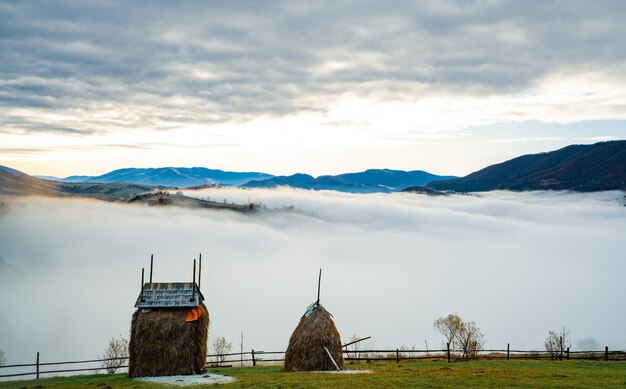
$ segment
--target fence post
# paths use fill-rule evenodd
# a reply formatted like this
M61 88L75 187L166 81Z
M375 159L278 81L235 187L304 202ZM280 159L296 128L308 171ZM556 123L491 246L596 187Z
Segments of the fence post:
M570 358L570 347L567 347L566 354L566 360L569 360Z
M396 352L396 361L398 365L399 363L399 350L397 347Z
M252 357L252 360L253 366L257 366L256 365L255 353L253 349L252 349L251 353Z
M37 352L36 359L36 379L39 379L39 368L40 354L41 353Z
M447 346L447 358L449 364L451 359L450 356L450 344L448 341Z
M563 338L561 337L559 337L560 341L559 340L560 345L560 349L559 360L563 361Z
M608 361L608 346L605 346L605 361Z
M507 360L509 360L510 356L510 343L507 343Z

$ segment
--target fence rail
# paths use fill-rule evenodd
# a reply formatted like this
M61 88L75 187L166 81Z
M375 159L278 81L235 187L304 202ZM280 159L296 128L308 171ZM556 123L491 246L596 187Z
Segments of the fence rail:
M540 359L626 361L626 351L609 351L608 346L603 350L580 351L560 350L556 353L547 351L510 349L508 344L506 349L489 349L481 350L471 358L488 359ZM102 366L103 362L118 360L127 361L128 357L120 358L96 359L56 362L40 362L39 351L36 356L36 362L31 364L25 363L0 366L0 378L35 376L38 380L41 375L48 374L92 371L97 372L107 369ZM393 349L351 350L343 349L344 360L354 362L393 361L431 359L442 359L450 362L463 359L463 354L461 350L456 350L449 348L443 349L420 350L399 348ZM285 351L268 351L252 350L247 352L207 355L206 367L229 367L235 364L250 364L254 366L265 363L283 362ZM40 370L40 367L49 366L57 366L81 364L86 365L95 363L99 366L70 369ZM10 369L28 368L33 367L35 371L10 372ZM117 369L128 368L127 364L122 363ZM9 372L4 374L6 368Z

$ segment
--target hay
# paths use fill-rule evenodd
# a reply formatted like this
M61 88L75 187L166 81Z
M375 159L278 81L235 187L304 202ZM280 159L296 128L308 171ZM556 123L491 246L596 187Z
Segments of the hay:
M200 304L202 315L198 320L191 322L184 321L189 308L164 308L154 309L144 313L139 309L133 314L129 347L129 364L128 373L130 378L150 376L185 375L201 373L206 363L209 316L206 305Z
M332 319L332 315L322 306L318 302L309 308L290 337L289 344L285 356L285 370L290 371L320 371L337 370L324 349L324 345L328 349L338 366L343 369L344 363L340 336Z

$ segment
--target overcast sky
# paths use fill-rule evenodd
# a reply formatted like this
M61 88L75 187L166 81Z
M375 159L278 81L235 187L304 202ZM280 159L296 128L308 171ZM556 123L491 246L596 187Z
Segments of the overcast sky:
M314 174L346 172L373 168L424 169L435 173L463 175L487 165L525 153L552 150L569 144L626 138L626 30L624 1L552 1L530 2L485 1L393 2L366 1L298 2L247 1L225 2L104 2L0 2L0 163L31 173L64 176L72 174L98 174L125 166L201 166L231 170L258 170L276 174L303 172Z

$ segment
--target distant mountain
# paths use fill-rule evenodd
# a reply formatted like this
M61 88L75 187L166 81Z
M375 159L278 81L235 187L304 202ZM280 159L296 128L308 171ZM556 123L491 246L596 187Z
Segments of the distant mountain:
M66 183L43 180L13 169L2 166L0 166L0 195L27 196L42 196L55 197L72 196L94 198L109 201L127 201L139 194L152 191L153 187L140 185L117 183L100 184L86 183Z
M270 174L255 172L229 172L198 167L188 168L165 167L161 168L128 168L116 170L110 172L99 176L71 176L61 180L65 182L111 183L116 182L121 182L145 185L184 188L205 185L238 186L252 180L260 180L274 177Z
M407 171L384 169L370 169L363 172L342 174L335 176L322 176L318 177L318 181L323 181L328 177L331 182L345 182L366 185L371 185L373 184L386 187L392 190L398 190L410 186L423 186L435 180L440 180L444 179L457 178L454 176L441 176L429 173L421 170Z
M461 178L430 182L427 187L434 190L464 192L499 190L568 190L586 192L620 189L626 191L626 140L603 142L590 145L572 145L555 151L521 156L502 163L490 166Z
M41 179L49 181L63 181L63 179L58 177L50 176L34 175L33 177L40 179Z
M47 178L44 176L36 176L39 178L48 179L52 179L53 181L70 182L82 182L94 177L95 176L75 175L74 176L70 176L65 178L54 178L56 177Z
M287 186L297 188L319 190L331 190L354 193L394 192L409 186L422 186L432 181L450 178L455 178L451 176L440 176L418 170L414 171L404 171L385 169L371 169L363 172L342 174L333 176L329 175L320 176L316 178L306 174L296 174L289 176L280 176L262 180L257 180L251 181L243 185L244 187L255 188L274 188L280 186Z
M1 200L3 195L18 196L73 197L93 198L101 200L133 203L162 206L172 205L182 207L220 209L227 209L246 213L263 207L258 204L238 204L209 201L186 196L179 192L173 194L167 191L158 190L152 186L123 183L90 183L86 182L74 183L69 183L43 180L4 166L0 166L0 200ZM0 202L0 213L7 205L1 201Z
M267 179L261 180L252 180L242 185L243 187L252 188L273 188L281 186L287 186L299 188L307 187L315 183L315 178L307 174L298 173L293 175L287 176L278 176Z
M59 188L57 183L36 178L11 168L0 166L0 195L41 195L43 196L58 195L59 191Z

